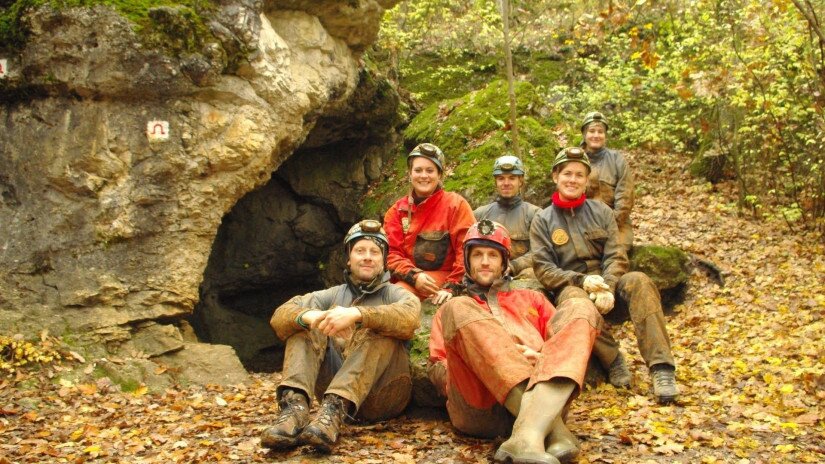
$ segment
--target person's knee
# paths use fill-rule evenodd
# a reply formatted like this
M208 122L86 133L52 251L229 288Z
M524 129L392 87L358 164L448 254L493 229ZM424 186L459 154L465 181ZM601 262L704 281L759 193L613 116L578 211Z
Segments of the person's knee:
M402 375L386 384L378 391L370 393L361 406L357 414L359 419L369 422L374 422L381 421L396 417L404 411L409 403L412 395L412 382L409 375Z
M556 300L557 305L561 305L565 301L571 299L578 298L582 298L589 299L589 296L585 290L579 287L569 285L561 290Z
M620 280L620 287L624 292L633 293L643 290L655 290L656 286L647 274L639 271L632 271L634 272L629 272L623 275Z
M576 320L586 320L590 326L596 329L601 329L604 325L602 317L589 298L583 297L566 299L557 309L557 314L553 320L553 328L555 332L559 332L564 326Z

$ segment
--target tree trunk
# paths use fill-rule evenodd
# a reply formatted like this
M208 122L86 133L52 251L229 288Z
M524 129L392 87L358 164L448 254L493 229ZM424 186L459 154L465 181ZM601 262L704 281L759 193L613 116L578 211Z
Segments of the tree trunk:
M501 0L500 6L502 18L504 39L504 44L506 68L510 106L510 121L512 137L513 150L516 156L521 157L518 139L517 112L516 99L514 87L514 79L512 59L512 55L510 45L509 29L510 17L510 9L509 0Z

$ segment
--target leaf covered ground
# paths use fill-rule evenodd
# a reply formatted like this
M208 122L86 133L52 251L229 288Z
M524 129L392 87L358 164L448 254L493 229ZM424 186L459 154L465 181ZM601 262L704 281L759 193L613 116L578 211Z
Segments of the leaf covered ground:
M630 153L629 158L637 173L637 203L633 216L637 242L677 246L720 269L724 286L702 265L694 269L685 301L668 316L668 327L678 365L677 376L682 394L677 405L660 406L651 400L649 381L628 322L615 330L635 372L633 389L617 391L607 385L585 390L570 410L569 425L582 441L581 463L825 463L825 245L821 236L789 230L786 224L759 222L737 215L732 184L708 185L686 176L684 163L666 154ZM25 368L0 379L0 464L70 462L144 463L201 462L341 462L345 463L490 462L498 442L468 438L454 432L442 411L417 411L381 424L347 428L334 455L322 456L302 447L286 454L260 449L258 435L276 416L275 396L278 374L254 374L252 384L230 387L187 387L153 394L142 388L126 393L105 378L95 380L92 374L69 381L64 374L77 370L77 365L67 361L37 369Z

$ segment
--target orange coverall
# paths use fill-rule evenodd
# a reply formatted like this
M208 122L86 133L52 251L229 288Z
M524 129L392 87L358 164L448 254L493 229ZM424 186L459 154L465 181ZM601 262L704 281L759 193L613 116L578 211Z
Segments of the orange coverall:
M447 408L453 425L464 433L477 436L505 435L512 418L501 406L512 388L528 379L528 389L537 383L557 378L573 379L581 390L594 341L604 322L588 298L570 298L557 309L540 293L527 289L503 288L494 287L485 295L456 297L446 302L437 312L433 319L430 338L429 377L439 391L447 395ZM524 345L542 354L534 366L515 345Z
M412 292L420 298L427 297L415 290L415 278L418 273L424 272L434 279L440 287L452 289L459 284L464 274L463 240L469 227L475 222L471 207L465 199L458 194L440 189L417 205L412 200L411 194L400 199L385 213L384 226L389 242L387 265L392 274L392 281Z

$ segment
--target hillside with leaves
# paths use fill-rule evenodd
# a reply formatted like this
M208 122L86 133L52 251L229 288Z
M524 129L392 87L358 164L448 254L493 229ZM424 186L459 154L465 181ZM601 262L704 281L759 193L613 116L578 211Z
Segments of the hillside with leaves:
M594 110L603 111L611 120L611 144L677 153L680 160L692 161L691 172L715 182L734 179L738 208L758 219L781 219L790 229L825 230L825 47L825 3L807 0L773 0L605 1L511 0L515 80L532 84L541 101L560 114L570 130L576 128L584 113ZM387 15L375 56L395 70L391 73L416 101L426 105L462 95L504 75L501 17L494 2L462 0L421 0L402 3Z

